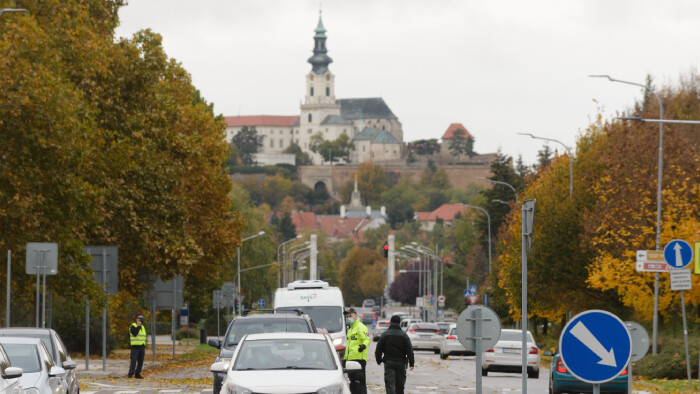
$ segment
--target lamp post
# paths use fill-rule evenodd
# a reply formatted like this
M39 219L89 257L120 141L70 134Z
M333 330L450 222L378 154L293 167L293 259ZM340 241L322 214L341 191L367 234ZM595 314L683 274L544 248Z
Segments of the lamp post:
M473 206L465 204L459 204L468 208L477 209L485 213L487 217L488 235L488 244L489 272L489 276L491 273L491 235L490 216L488 212L483 208L477 206Z
M510 205L510 203L506 201L498 199L492 199L491 201L500 203L506 205ZM516 201L517 203L517 200Z
M485 180L490 183L504 185L512 189L514 193L514 197L516 201L516 203L518 202L517 191L514 186L506 182L494 180L489 179L485 177L478 177L475 179Z
M657 187L656 244L656 251L660 250L661 215L662 187L663 148L663 121L659 122L659 139L658 162ZM652 351L653 355L657 353L657 339L658 317L658 309L659 273L655 273L654 296L653 329ZM616 79L612 78L608 75L590 75L590 77L601 78L606 78L612 82L617 82L641 87L654 96L658 102L659 108L659 120L663 120L663 105L658 95L650 86Z
M434 297L438 297L438 271L439 267L437 265L439 258L435 252L431 249L427 247L420 245L416 242L412 242L413 247L411 249L416 251L425 255L435 262L434 266L435 272L433 282L433 287ZM433 316L436 322L437 320L437 300L430 300L433 301Z
M286 247L285 245L298 239L302 238L302 235L297 235L297 236L293 238L283 242L282 243L278 245L277 252L277 271L278 287L281 287L280 264L280 247L284 247L286 252Z
M0 8L0 17L3 13L8 12L27 12L27 10L25 9L6 8L2 8L1 10Z
M288 284L290 275L288 271L287 265L289 261L288 257L293 255L297 251L304 250L309 244L310 246L310 241L305 241L304 243L292 247L287 250L285 250L283 267L284 273L284 278L285 286Z
M550 138L536 136L530 133L518 133L516 134L529 136L534 139L539 139L558 143L562 145L566 151L569 157L569 197L572 197L573 187L572 178L573 180L573 171L572 169L573 157L568 147L562 142L558 140Z
M237 248L237 261L238 265L237 274L237 295L236 299L238 302L238 308L239 308L238 312L240 313L241 305L240 299L241 287L241 270L240 253L241 255L240 249L240 245ZM245 241L264 235L265 234L264 230L245 238L241 239L241 245Z
M302 248L297 248L289 253L287 261L291 261L293 262L296 256L295 255L299 253L304 253L308 252L311 248L308 244L311 243L307 241L307 242L300 246L306 246ZM294 276L295 274L294 270L292 265L292 267L288 275L288 279L291 279L291 282L295 280Z

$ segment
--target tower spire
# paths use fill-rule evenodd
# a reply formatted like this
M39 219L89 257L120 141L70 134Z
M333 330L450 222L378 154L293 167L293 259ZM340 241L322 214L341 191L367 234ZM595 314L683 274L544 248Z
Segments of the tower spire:
M312 66L312 71L318 75L322 75L329 71L328 66L333 60L327 55L326 40L326 31L323 25L321 13L319 9L319 20L315 30L313 56L308 59L308 61Z

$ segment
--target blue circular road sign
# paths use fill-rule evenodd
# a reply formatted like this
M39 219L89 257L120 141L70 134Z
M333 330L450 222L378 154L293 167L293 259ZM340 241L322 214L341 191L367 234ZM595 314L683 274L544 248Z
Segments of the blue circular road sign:
M259 299L257 303L258 307L260 308L264 308L265 306L265 300L263 299Z
M664 248L664 259L669 266L673 268L684 268L689 265L692 259L693 252L688 242L678 239L676 239L668 243Z
M582 381L595 384L606 382L616 377L626 368L631 356L631 337L624 322L610 312L599 310L588 310L577 315L567 323L560 337L559 347L562 359L568 370L575 376Z

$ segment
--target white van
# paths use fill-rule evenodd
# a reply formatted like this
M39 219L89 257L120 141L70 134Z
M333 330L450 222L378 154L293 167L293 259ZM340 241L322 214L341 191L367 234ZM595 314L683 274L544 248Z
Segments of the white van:
M275 313L295 313L299 310L310 316L315 326L327 330L331 337L334 344L339 351L344 351L347 335L345 321L343 313L344 309L344 302L342 293L338 287L331 287L327 282L319 280L298 280L288 284L287 288L278 288L275 293L274 305Z

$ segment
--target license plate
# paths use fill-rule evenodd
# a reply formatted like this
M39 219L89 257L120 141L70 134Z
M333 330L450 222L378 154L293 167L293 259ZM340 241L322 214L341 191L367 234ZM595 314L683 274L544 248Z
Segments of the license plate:
M509 353L520 354L520 349L504 348L503 351L503 353Z
M432 335L419 335L420 338L428 338L432 337Z

